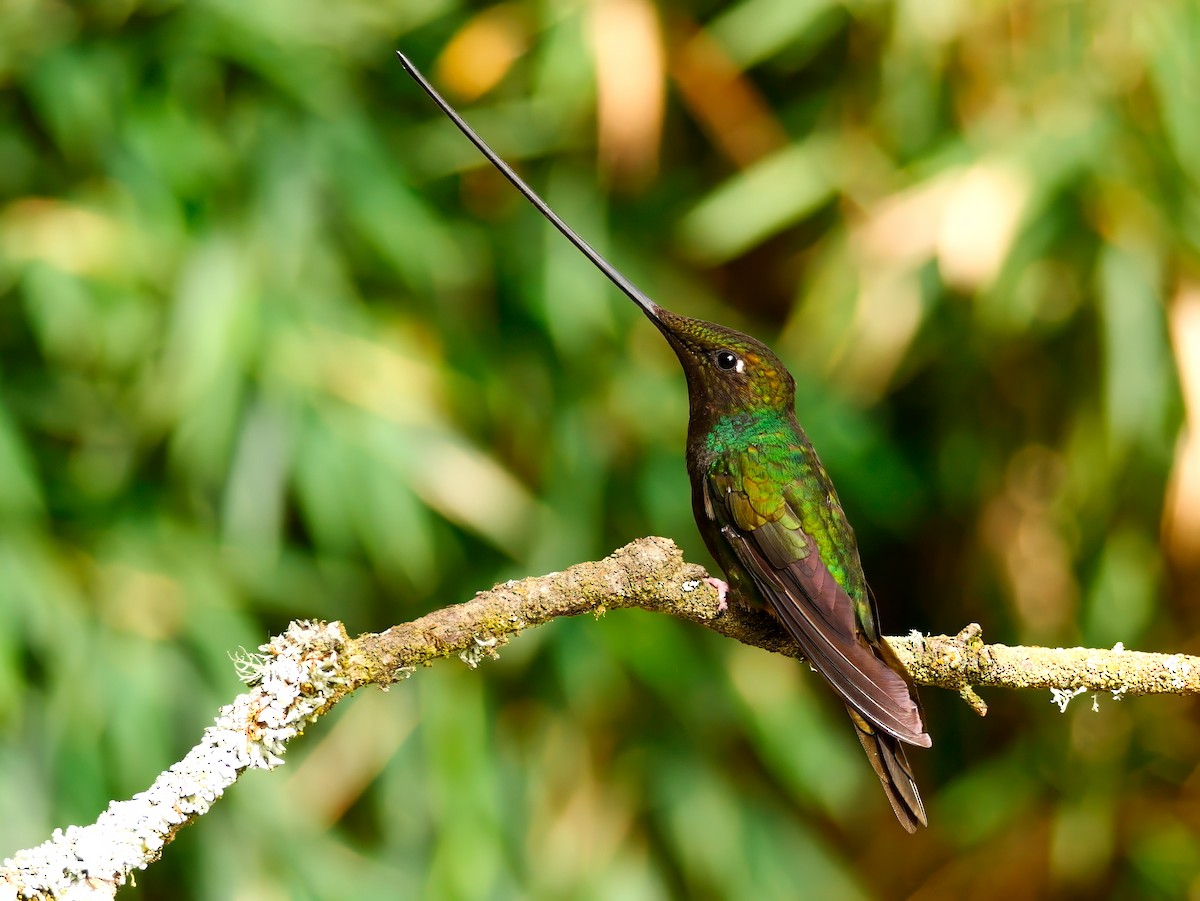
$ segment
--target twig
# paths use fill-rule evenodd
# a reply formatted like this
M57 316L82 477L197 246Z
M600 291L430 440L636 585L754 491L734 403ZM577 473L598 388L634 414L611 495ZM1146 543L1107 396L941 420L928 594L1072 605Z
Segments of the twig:
M204 813L247 769L271 769L282 764L287 743L349 693L369 683L386 687L439 658L457 656L473 667L522 630L561 617L633 607L675 615L752 646L798 658L798 649L765 613L736 608L720 611L715 591L704 583L705 569L685 562L678 548L666 538L643 538L597 562L581 563L563 572L506 583L459 604L377 634L348 638L340 623L295 623L284 633L238 661L242 677L253 687L224 709L196 747L131 801L113 802L93 825L59 830L43 845L17 853L0 867L0 899L110 899L135 871L155 861L180 829ZM983 644L979 625L972 624L955 636L887 638L917 683L956 690L981 714L987 710L970 686L1053 689L1061 706L1079 691L1104 691L1116 694L1200 693L1200 658L1113 650L1033 648Z

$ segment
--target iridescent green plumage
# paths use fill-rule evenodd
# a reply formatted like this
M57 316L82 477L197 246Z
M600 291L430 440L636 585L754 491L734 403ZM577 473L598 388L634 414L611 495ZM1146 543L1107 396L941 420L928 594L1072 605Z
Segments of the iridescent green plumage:
M794 378L762 342L728 328L677 315L657 305L585 242L475 133L401 53L400 63L463 133L543 215L646 314L674 348L687 376L690 404L687 461L695 518L708 547L728 577L735 600L767 607L795 639L810 662L842 697L857 735L903 827L912 832L927 819L901 743L930 746L915 689L879 634L874 606L866 586L853 533L827 475L794 415Z
M687 456L695 518L709 548L728 576L737 598L751 604L765 604L797 640L808 658L844 699L859 738L902 825L911 832L927 819L900 741L928 747L916 692L879 638L877 620L859 560L855 539L829 478L794 416L792 378L768 349L739 333L675 319L674 328L691 334L683 339L661 325L687 372L692 405ZM718 366L718 355L735 355L733 368Z
M792 634L809 660L843 698L859 739L883 785L898 819L910 832L927 819L901 743L930 746L915 689L879 635L875 610L861 567L854 535L828 476L794 415L794 380L776 356L761 342L728 328L688 318L638 302L675 350L688 379L690 410L687 457L695 519L709 549L727 575L736 600L766 607Z

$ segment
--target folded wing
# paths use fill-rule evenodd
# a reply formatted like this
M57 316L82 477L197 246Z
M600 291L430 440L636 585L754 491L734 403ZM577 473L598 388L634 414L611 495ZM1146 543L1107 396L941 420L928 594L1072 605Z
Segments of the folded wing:
M854 603L822 559L816 539L802 528L800 516L782 493L756 497L746 490L746 481L733 474L710 478L710 503L723 534L737 559L809 660L853 710L858 711L867 722L897 740L926 748L932 743L925 731L919 702L908 680L886 663L882 651L867 638L856 616ZM750 479L751 492L759 484Z

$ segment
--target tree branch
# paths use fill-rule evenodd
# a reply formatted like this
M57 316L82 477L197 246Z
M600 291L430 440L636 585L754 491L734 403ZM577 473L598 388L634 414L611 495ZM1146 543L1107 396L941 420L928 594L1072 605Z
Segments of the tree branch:
M560 617L634 607L691 620L725 636L776 653L799 657L799 650L766 613L732 607L720 612L715 591L705 584L706 570L685 562L679 549L666 538L643 538L597 562L581 563L563 572L502 584L467 601L379 633L349 638L340 623L294 623L254 654L239 659L239 670L251 689L226 706L195 748L132 800L112 803L93 825L59 830L43 845L17 853L0 867L0 900L46 898L111 898L133 871L152 864L181 828L201 815L247 770L279 767L287 744L346 695L369 683L386 687L439 658L458 656L472 668L523 629ZM985 646L979 625L972 624L955 636L922 637L918 634L887 639L917 683L956 690L982 715L987 709L970 686L1051 689L1062 710L1075 694L1093 691L1132 694L1200 692L1200 658L1113 650Z

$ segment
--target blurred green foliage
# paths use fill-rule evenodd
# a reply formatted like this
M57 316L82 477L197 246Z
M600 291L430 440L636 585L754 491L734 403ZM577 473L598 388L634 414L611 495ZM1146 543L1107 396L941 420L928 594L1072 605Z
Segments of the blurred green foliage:
M1200 444L1180 431L1187 411L1198 417L1200 230L1200 12L1189 4L752 1L653 6L646 0L468 6L453 2L13 0L0 16L0 849L22 848L139 790L188 748L238 686L228 656L298 617L340 618L355 632L409 619L503 579L559 569L651 532L672 537L702 563L682 461L687 396L677 364L657 334L450 129L393 61L397 46L422 63L569 221L665 306L746 329L779 349L799 381L798 411L840 488L888 629L952 632L977 619L990 640L1198 651ZM1200 895L1200 734L1190 700L1081 698L1061 717L1045 697L992 693L986 721L949 696L925 691L933 750L914 755L932 827L912 838L899 829L829 692L801 668L665 619L628 612L529 632L478 671L442 664L389 692L355 698L311 730L279 773L247 777L125 894L148 898L846 898L1179 897Z

